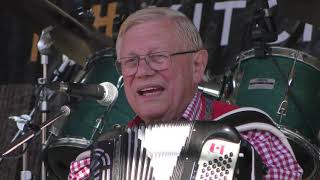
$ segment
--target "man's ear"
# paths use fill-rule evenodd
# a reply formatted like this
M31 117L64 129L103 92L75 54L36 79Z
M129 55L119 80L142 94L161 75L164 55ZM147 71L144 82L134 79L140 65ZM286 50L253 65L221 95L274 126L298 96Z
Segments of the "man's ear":
M208 60L208 53L206 49L202 49L195 53L193 57L193 80L195 84L199 84L201 82L204 75L205 70Z

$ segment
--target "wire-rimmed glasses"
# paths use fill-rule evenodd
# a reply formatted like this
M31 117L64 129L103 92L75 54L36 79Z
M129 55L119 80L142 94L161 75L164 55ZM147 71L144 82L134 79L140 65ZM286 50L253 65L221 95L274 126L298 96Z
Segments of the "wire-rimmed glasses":
M160 71L168 69L171 63L171 56L181 55L183 54L194 53L200 50L188 50L190 51L185 51L173 53L170 54L170 53L166 51L151 53L146 55L127 57L125 57L117 59L115 64L118 72L124 76L130 76L134 75L137 71L139 64L140 60L144 59L146 63L152 70L156 71Z

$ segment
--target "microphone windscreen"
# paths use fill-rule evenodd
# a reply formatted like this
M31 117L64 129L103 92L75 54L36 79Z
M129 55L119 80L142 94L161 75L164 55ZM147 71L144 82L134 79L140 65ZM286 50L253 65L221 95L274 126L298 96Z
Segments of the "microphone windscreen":
M97 102L101 104L101 105L108 106L114 103L116 100L118 96L118 90L112 83L108 82L102 82L104 83L99 83L101 84L99 85L103 87L105 91L104 96L103 98L97 101Z

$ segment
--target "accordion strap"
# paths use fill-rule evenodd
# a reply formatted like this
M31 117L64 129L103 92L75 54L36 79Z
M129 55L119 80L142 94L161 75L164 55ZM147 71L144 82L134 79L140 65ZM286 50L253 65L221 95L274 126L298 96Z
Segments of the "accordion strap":
M213 119L213 110L214 112L213 108L212 103L213 105L213 99L206 96L204 96L205 102L205 120L209 120Z

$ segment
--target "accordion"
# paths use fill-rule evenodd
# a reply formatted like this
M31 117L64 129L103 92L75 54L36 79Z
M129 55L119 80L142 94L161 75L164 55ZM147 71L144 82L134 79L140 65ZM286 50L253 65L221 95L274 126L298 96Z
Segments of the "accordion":
M173 123L142 125L132 128L126 128L105 140L95 143L91 150L91 154L90 175L91 179L114 180L185 180L189 179L204 180L211 180L215 179L228 180L234 179L239 173L239 156L241 159L241 145L243 141L235 128L218 122L208 121L197 121L191 122L180 121Z

